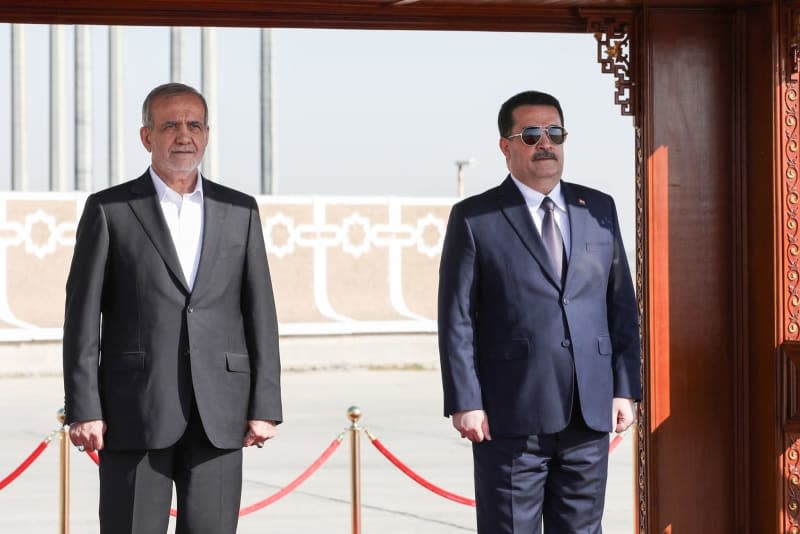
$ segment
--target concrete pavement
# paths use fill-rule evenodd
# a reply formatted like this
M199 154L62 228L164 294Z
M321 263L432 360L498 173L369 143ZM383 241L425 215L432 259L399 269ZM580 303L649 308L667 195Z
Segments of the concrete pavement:
M283 376L285 423L279 427L278 437L261 449L250 448L245 451L243 507L273 494L301 473L349 423L345 412L350 405L358 405L363 412L362 425L376 435L390 451L425 478L451 492L472 498L471 450L441 415L442 397L438 371L418 366L412 369L379 369L287 370ZM474 532L474 508L443 499L416 484L386 460L362 434L361 440L362 512L363 534L453 534ZM349 434L329 461L297 490L270 506L240 519L238 534L315 534L351 532L350 482L350 447ZM10 473L56 425L56 412L63 404L62 379L57 376L0 378L0 426L3 430L0 451L0 479ZM54 441L37 461L19 478L0 493L0 532L11 534L58 533L58 441ZM633 458L634 434L628 434L611 456L604 529L605 534L628 534L633 532L634 494ZM97 467L84 455L74 450L71 455L71 534L97 534Z

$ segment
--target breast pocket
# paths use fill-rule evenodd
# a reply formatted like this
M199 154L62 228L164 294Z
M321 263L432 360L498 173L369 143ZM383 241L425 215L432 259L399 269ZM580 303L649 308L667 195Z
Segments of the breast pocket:
M586 253L584 265L590 270L593 276L603 276L608 270L613 258L613 243L608 241L590 241L586 243Z

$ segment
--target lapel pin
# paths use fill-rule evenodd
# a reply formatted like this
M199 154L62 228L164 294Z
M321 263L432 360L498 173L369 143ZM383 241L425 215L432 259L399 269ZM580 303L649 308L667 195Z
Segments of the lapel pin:
M582 206L585 206L586 204L585 200L581 198L578 199L578 204Z

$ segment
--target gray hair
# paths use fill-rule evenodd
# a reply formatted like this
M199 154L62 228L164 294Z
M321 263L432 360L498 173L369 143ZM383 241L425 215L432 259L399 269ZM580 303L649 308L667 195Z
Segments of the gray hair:
M142 108L142 125L147 128L153 129L151 108L153 101L158 99L184 95L192 95L196 96L201 100L204 110L204 125L208 127L208 108L206 100L201 93L192 87L181 83L172 82L157 86L148 94L143 103Z

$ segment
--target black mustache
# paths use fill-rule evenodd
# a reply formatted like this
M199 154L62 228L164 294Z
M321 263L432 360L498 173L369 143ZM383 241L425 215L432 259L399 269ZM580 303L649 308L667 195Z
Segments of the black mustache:
M556 154L552 152L546 151L539 151L541 152L536 152L533 157L534 161L542 159L557 159Z

